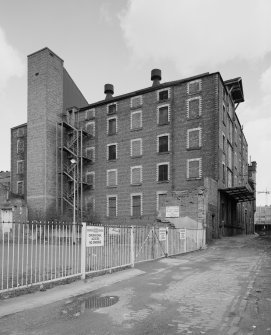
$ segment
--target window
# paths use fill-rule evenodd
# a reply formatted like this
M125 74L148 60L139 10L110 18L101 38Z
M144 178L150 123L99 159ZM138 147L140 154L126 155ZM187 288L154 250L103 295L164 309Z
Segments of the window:
M141 106L142 104L142 96L135 96L137 97L132 97L130 101L130 106L131 108L135 108Z
M232 171L232 153L233 153L231 145L228 143L228 158L227 156L228 160L228 169L229 167Z
M17 137L23 137L24 135L24 128L21 128L17 129Z
M142 127L142 111L133 111L135 112L131 112L130 129L132 130L141 129Z
M20 139L17 139L17 154L20 154L24 152L24 140L22 138L18 138Z
M157 166L157 181L160 182L169 181L169 164L168 162L166 163L159 163Z
M108 148L107 157L108 160L116 160L117 158L117 144L108 144L107 147Z
M142 155L142 139L140 138L136 139L134 139L130 141L130 153L131 157L138 157Z
M223 103L222 112L222 120L225 125L226 125L226 108L224 104Z
M195 128L191 129L188 129L187 132L187 149L195 149L200 148L202 143L201 137L202 132L201 128Z
M158 124L161 125L168 124L169 122L169 118L170 106L168 105L163 106L157 107L157 112Z
M110 187L116 187L118 182L117 173L117 169L109 169L111 170L107 170L107 186Z
M22 160L18 161L17 162L17 174L23 174L24 172L24 161Z
M139 217L141 216L143 212L142 205L142 194L131 194L131 216L134 217Z
M197 92L201 91L202 84L202 80L200 79L192 81L187 84L187 93L190 94L199 93Z
M111 114L115 114L117 111L117 105L116 103L112 103L112 104L107 105L107 113L111 115Z
M130 181L132 185L140 185L142 182L142 166L133 166L132 168L131 166L130 177Z
M226 152L226 142L225 135L222 131L222 148L223 152Z
M88 197L85 197L85 210L87 213L88 214L94 214L95 208L95 201L94 197L90 196L86 196Z
M191 98L187 100L187 118L194 119L192 118L196 118L200 116L202 111L202 104L201 97L194 97L196 98Z
M157 151L160 153L165 152L169 152L169 134L162 134L157 137Z
M86 131L89 135L94 137L95 135L95 122L93 121L89 122L87 122L85 126L85 129Z
M225 163L222 163L222 182L225 183L226 172L225 167Z
M107 215L110 219L111 218L117 217L118 212L117 201L117 195L108 195L107 198Z
M201 158L197 158L195 159L188 159L187 162L187 178L190 179L200 179L202 175L202 165Z
M169 89L165 89L157 91L158 99L158 101L162 101L167 100L170 98L170 89L168 88Z
M232 176L232 173L228 168L228 183L227 187L232 187L232 178L233 180Z
M95 172L87 172L86 175L86 184L92 188L94 189L95 179Z
M86 157L93 162L95 161L95 147L90 147L86 148Z
M228 117L228 138L231 144L233 141L233 125L231 120L229 116Z
M163 191L159 191L155 194L157 194L157 211L160 210L163 206L164 208L166 204L167 192Z
M22 181L18 181L17 184L17 194L22 195L23 195L24 191L24 182Z
M107 120L107 131L108 135L113 135L117 133L117 118L115 117L113 118L111 118Z
M86 120L90 120L94 118L95 118L95 109L88 109L90 110L86 110L85 113L85 120L88 121Z

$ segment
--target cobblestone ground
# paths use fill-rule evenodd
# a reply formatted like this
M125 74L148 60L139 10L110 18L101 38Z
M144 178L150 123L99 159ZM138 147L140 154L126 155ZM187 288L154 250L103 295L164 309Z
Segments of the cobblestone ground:
M0 334L98 334L159 334L193 334L258 335L271 334L271 237L239 236L221 239L217 241L204 250L176 257L138 265L143 274L134 278L105 287L97 291L70 300L66 300L38 308L10 315L0 319Z

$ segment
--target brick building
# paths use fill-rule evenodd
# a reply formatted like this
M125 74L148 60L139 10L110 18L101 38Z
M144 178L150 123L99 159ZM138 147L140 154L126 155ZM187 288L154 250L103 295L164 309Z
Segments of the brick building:
M47 47L28 57L28 115L27 124L11 129L11 185L13 192L23 193L27 200L30 218L41 217L70 216L74 208L77 220L89 219L105 223L135 223L140 224L153 223L157 218L165 220L165 208L170 205L179 206L179 223L186 226L195 222L202 227L206 227L208 239L240 232L253 233L255 202L255 179L248 176L256 173L256 164L248 166L248 146L236 112L237 105L244 101L242 82L241 78L224 81L219 73L207 73L176 81L161 83L161 70L153 70L151 76L152 86L114 98L114 85L105 84L105 100L89 104L74 83L63 66L63 61Z

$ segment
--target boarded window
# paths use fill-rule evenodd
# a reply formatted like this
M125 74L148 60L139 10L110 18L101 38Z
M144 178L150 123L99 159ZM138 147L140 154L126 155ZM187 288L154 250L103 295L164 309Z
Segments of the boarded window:
M19 174L23 174L24 172L24 161L18 161L17 164L17 173Z
M158 165L158 181L168 181L169 179L168 166L169 168L168 164L162 164Z
M140 139L133 139L135 140L131 140L131 156L133 157L137 157L142 155L142 140Z
M95 123L93 122L88 122L85 127L86 127L85 129L86 131L89 135L94 137L95 135Z
M132 216L135 217L140 217L141 215L141 195L135 195L133 196L132 197Z
M19 195L23 195L24 191L24 185L23 181L21 181L17 183L17 192Z
M94 187L94 172L90 173L87 173L86 176L86 182L89 186Z
M165 106L158 108L158 123L159 125L168 124L169 120L169 110L168 106Z
M187 107L188 109L187 114L188 118L196 118L200 116L201 114L201 103L200 98L195 98L187 101Z
M86 157L93 162L95 161L95 148L93 147L89 148L86 148Z
M199 92L201 89L201 80L194 80L196 81L189 82L188 85L188 92L189 94L193 94Z
M117 158L117 148L116 144L111 144L113 145L108 145L108 160L116 160Z
M117 186L117 170L115 169L113 170L107 170L107 186L111 187L116 186Z
M86 110L85 113L85 120L89 120L95 118L95 109L89 109L91 110Z
M222 163L222 182L225 183L226 173L225 169L225 165L226 164Z
M132 97L131 100L131 107L134 108L138 107L142 105L142 96L138 96L136 97Z
M162 135L164 136L159 136L158 139L158 152L168 152L169 150L169 139L168 135Z
M112 218L112 217L116 217L117 215L117 197L115 196L111 196L113 197L108 197L108 216Z
M140 166L136 167L132 167L131 170L131 184L141 184L142 182L142 167Z
M192 179L201 178L201 159L191 159L187 161L187 178Z
M109 119L108 122L108 135L112 135L116 134L117 130L117 119L115 118L111 119Z
M17 154L22 154L24 151L24 140L20 138L17 140Z
M142 128L142 112L140 111L135 111L137 112L132 112L131 115L131 126L130 124L131 130L139 129Z
M201 145L201 130L200 128L197 128L193 129L189 129L187 132L187 148L191 149L195 148L199 148Z
M166 203L167 194L166 193L164 194L158 194L158 210L162 208L163 207L165 207Z

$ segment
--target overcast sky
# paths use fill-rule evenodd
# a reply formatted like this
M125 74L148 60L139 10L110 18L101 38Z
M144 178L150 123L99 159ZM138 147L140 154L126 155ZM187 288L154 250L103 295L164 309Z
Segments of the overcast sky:
M27 55L47 46L64 60L64 65L90 104L104 98L103 86L106 82L114 84L116 95L151 86L150 71L154 68L162 68L162 81L176 80L206 72L220 72L224 80L241 76L243 80L245 102L238 107L237 112L248 142L249 156L258 163L257 178L257 191L271 190L271 18L271 0L98 0L23 0L0 0L0 91L1 111L0 134L1 151L0 170L10 170L10 128L26 122L27 106L27 88L26 63ZM265 194L258 194L257 204L265 204ZM267 202L271 203L271 193Z

